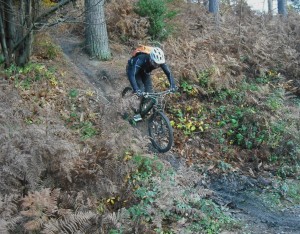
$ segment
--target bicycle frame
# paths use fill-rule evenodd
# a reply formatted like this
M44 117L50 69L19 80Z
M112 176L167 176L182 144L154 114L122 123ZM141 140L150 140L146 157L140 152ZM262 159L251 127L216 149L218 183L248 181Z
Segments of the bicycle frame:
M140 108L139 112L140 114L140 118L146 117L148 120L148 129L150 140L152 144L160 153L164 153L170 150L174 142L173 131L171 124L168 118L164 113L165 104L164 99L167 94L173 93L169 90L160 92L152 93L143 93L143 97L140 103ZM128 91L132 91L132 88L126 87L122 93L123 97ZM152 113L149 112L153 109Z
M162 153L166 152L171 149L174 141L173 130L170 122L168 118L164 113L165 102L164 101L165 96L172 92L169 90L161 92L153 93L144 93L143 98L148 101L141 103L140 113L143 118L153 108L153 112L148 119L148 128L150 139L153 145L158 151Z
M153 106L158 111L164 111L165 104L164 101L165 96L171 93L170 89L165 91L152 93L143 93L143 97L145 98L149 98L153 100L154 101Z

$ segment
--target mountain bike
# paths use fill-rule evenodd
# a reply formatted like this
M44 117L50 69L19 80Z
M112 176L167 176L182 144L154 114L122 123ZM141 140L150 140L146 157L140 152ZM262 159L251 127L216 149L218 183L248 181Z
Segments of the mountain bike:
M152 144L159 152L164 153L170 150L173 144L174 140L172 127L168 118L165 114L164 111L165 104L164 99L172 91L168 90L166 91L150 93L144 93L140 104L139 113L143 119L148 116L150 116L148 119L148 131ZM122 94L124 97L124 93L128 91L132 91L132 87L126 87Z

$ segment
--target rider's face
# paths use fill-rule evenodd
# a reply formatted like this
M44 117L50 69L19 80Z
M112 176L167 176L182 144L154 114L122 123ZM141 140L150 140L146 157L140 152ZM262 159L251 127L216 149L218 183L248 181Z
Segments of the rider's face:
M159 67L159 64L156 63L151 59L150 58L150 62L152 66L156 68Z

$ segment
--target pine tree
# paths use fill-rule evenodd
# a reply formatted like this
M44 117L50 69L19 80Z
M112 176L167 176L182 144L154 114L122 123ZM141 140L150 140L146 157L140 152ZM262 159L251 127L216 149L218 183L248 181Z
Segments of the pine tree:
M85 0L86 22L86 33L85 31L87 49L91 57L97 57L102 60L107 60L111 58L111 54L110 52L108 40L108 36L104 11L104 0Z

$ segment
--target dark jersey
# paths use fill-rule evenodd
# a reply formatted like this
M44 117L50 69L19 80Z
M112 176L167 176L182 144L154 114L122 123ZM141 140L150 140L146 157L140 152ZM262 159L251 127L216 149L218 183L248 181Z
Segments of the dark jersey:
M155 69L159 67L163 70L169 81L170 85L170 87L174 87L175 85L174 79L167 64L162 64L158 65L158 67L153 66L151 62L150 61L150 55L148 54L140 54L136 56L131 58L128 62L128 69L127 74L130 82L135 92L139 89L135 77L140 76L144 77L145 76L149 76L151 72Z

